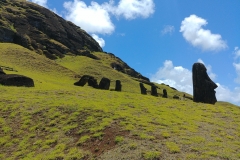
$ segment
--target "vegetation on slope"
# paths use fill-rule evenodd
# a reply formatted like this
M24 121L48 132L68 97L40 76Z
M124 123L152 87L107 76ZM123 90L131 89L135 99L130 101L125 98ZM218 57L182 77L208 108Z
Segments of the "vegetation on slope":
M240 111L239 107L223 102L219 102L214 105L195 103L187 99L177 100L140 94L139 83L128 76L111 68L108 64L110 60L101 61L79 56L73 57L68 56L55 62L17 45L9 44L0 44L0 65L11 67L18 71L17 75L22 74L33 78L36 83L36 87L32 88L0 86L0 159L100 159L104 160L115 159L144 159L148 160L153 159L240 159L240 151ZM105 76L112 80L121 79L123 87L123 92L107 91L94 89L87 86L81 87L74 86L73 83L78 80L75 76L87 74L97 77L98 81ZM183 93L174 90L164 85L157 85L162 89L167 88L170 98L175 94L182 95ZM14 72L3 70L9 74Z

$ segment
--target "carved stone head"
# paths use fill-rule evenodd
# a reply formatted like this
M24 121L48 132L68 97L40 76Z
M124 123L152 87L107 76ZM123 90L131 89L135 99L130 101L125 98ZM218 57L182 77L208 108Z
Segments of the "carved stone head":
M214 89L215 89L218 87L208 76L206 67L201 63L194 63L192 70L193 88L193 101L196 102L200 102L214 104L218 101L217 100L215 94L216 93Z

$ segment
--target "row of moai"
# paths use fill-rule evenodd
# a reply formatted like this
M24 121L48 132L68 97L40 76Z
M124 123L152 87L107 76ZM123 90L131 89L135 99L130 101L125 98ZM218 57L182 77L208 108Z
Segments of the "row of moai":
M151 87L151 95L154 96L158 96L157 88L159 88L157 86L153 85ZM147 90L144 86L143 83L139 83L140 88L141 92L141 94L146 95L147 94ZM167 91L166 89L163 89L163 96L161 97L165 98L168 98Z
M84 86L87 82L89 87L90 86L97 89L109 90L110 86L110 81L111 83L110 79L103 77L100 82L99 84L98 84L96 79L93 76L85 75L83 76L82 76L80 80L78 82L74 83L74 85L79 86ZM115 91L121 91L122 89L121 81L120 80L116 80Z

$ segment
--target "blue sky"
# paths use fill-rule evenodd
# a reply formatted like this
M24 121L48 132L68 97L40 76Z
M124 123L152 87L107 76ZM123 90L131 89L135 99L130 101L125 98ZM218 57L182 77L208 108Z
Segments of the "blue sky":
M240 105L240 4L240 0L210 0L142 0L100 0L96 1L84 0L30 0L50 9L64 18L71 21L85 30L97 40L102 47L104 51L113 53L143 75L148 77L155 82L168 84L180 90L192 94L192 78L191 72L193 63L198 62L204 63L208 70L208 74L217 85L216 94L218 100L225 101Z

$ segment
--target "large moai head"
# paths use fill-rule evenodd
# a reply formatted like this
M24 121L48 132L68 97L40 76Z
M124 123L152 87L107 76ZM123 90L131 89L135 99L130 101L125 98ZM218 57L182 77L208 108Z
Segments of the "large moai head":
M215 104L217 101L215 94L216 93L214 89L215 89L218 87L208 76L206 67L201 63L194 63L192 69L193 90L193 101L196 102L200 102L212 104Z

